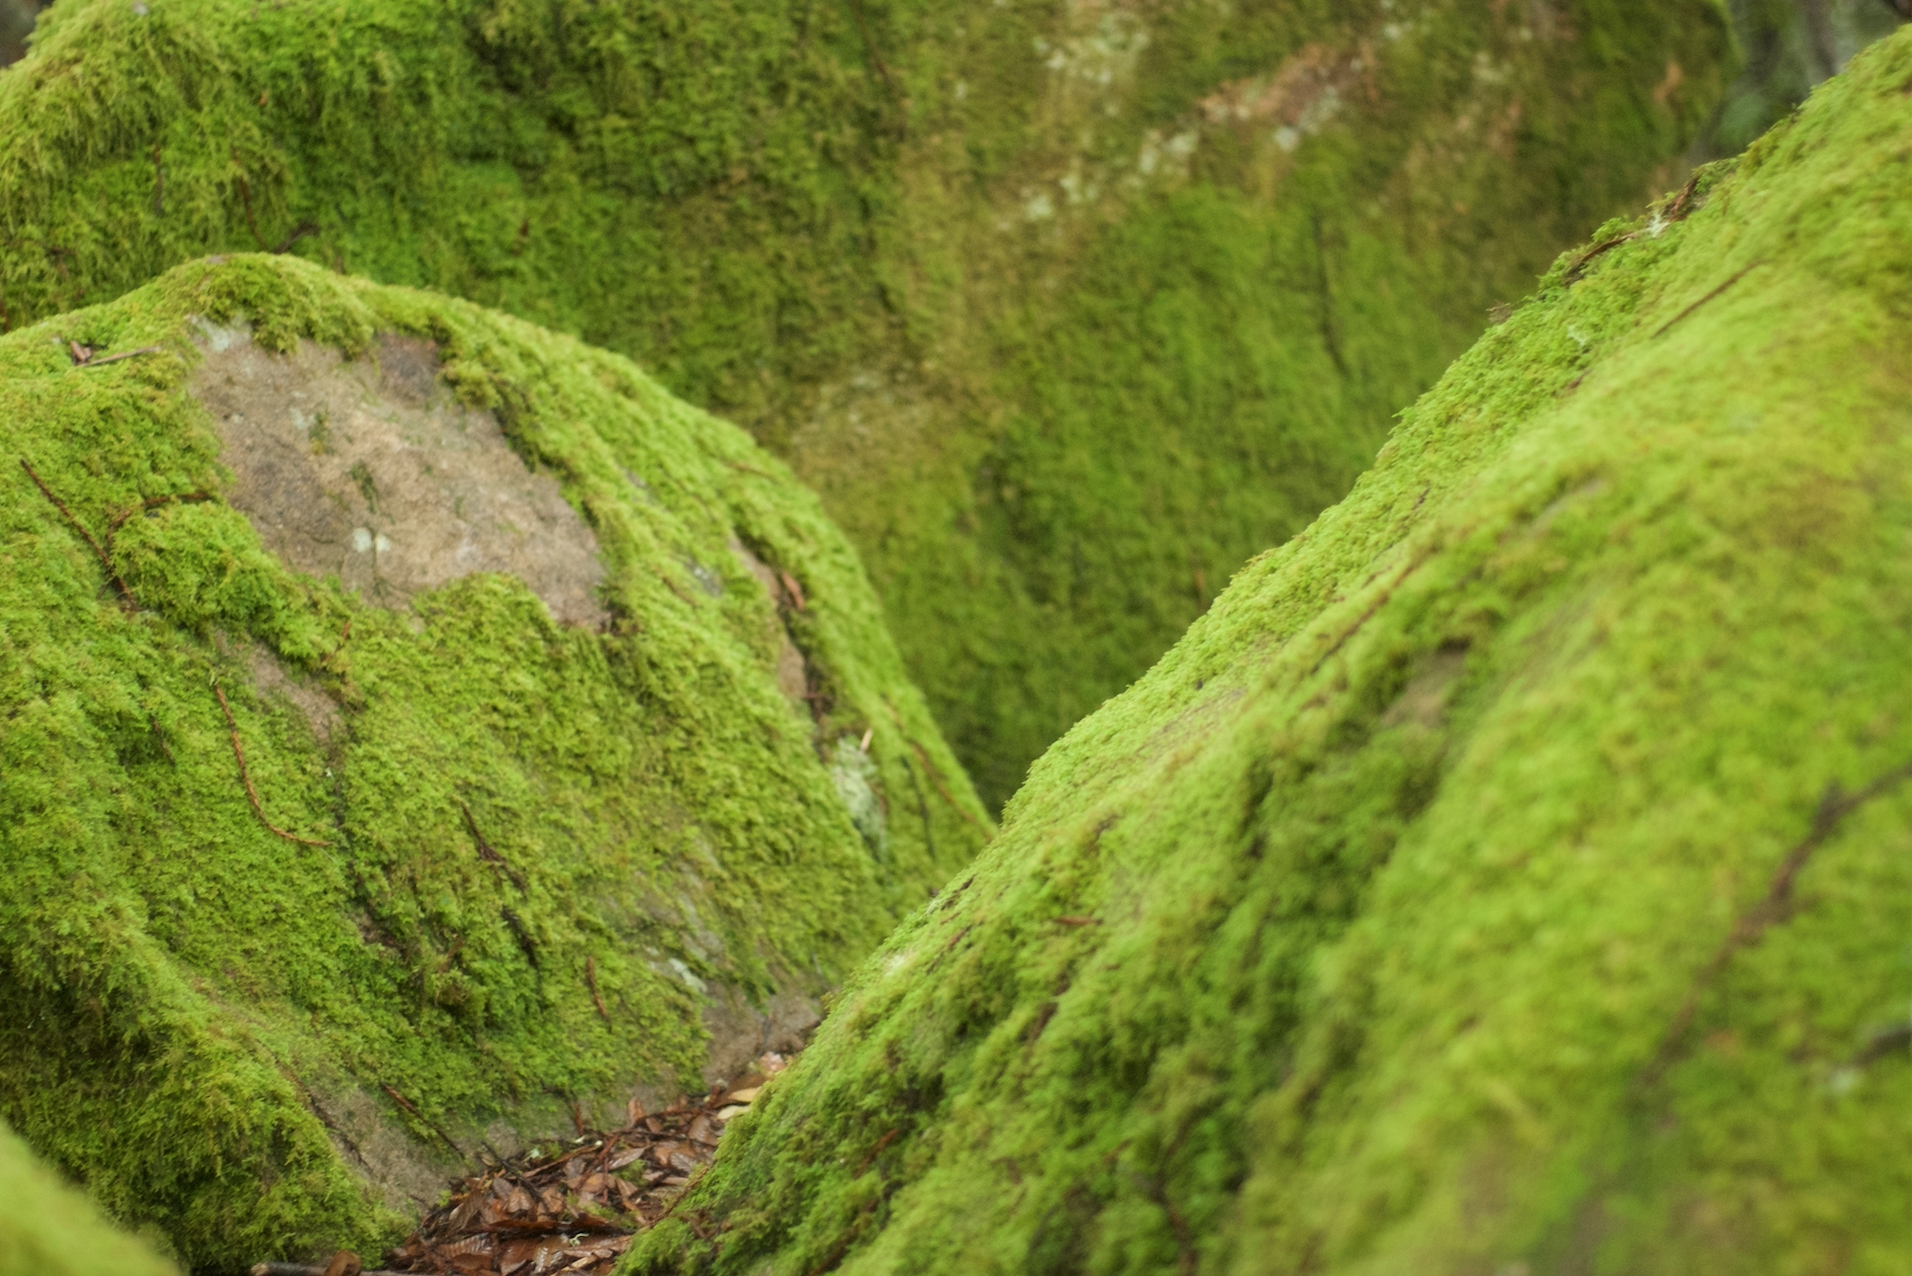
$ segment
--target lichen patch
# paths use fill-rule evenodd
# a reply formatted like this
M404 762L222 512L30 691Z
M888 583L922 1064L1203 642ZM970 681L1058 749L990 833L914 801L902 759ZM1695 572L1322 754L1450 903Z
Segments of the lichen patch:
M235 481L226 498L247 516L267 546L298 571L337 578L371 604L400 609L414 595L480 572L504 572L525 581L561 623L602 628L609 618L596 593L603 577L595 535L565 500L553 475L532 471L510 445L494 415L458 405L438 383L436 350L425 340L383 334L370 356L352 361L326 346L305 339L287 356L255 344L248 329L200 324L197 341L205 358L193 377L192 392L210 412Z

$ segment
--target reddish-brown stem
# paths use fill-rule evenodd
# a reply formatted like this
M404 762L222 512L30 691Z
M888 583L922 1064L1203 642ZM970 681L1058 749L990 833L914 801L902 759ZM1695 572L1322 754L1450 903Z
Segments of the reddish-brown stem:
M330 847L330 842L302 837L279 828L268 819L249 775L236 722L222 688L215 682L213 688L229 726L231 744L245 791L256 816L268 830L281 838L292 842L315 847Z
M91 549L125 608L129 610L136 610L137 604L130 590L114 569L109 555L103 547L79 521L69 508L45 483L26 459L22 457L18 461L25 472L50 503L62 514L72 528L78 533Z
M611 1021L610 1017L599 992L595 972L594 956L587 954L586 969L586 981L598 1014L607 1022Z

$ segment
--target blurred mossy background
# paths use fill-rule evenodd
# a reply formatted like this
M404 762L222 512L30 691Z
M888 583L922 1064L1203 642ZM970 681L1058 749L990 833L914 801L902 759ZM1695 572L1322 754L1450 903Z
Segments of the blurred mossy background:
M1402 409L1567 245L1685 179L1684 158L1723 96L1734 60L1719 0L1266 0L1253 4L1063 0L701 0L698 5L568 0L61 0L42 16L30 55L0 79L0 327L108 299L200 254L281 249L341 272L458 295L630 356L674 393L745 428L817 492L866 565L911 673L986 801L1003 802L1049 742L1149 668L1253 554L1288 540L1349 489Z
M27 39L31 32L41 6L36 0L0 0L0 65L12 64L25 54Z
M1718 119L1696 147L1695 159L1705 161L1738 153L1802 102L1814 86L1842 71L1858 51L1897 28L1906 18L1900 15L1900 3L1912 10L1909 0L1729 0L1729 6L1742 49L1743 69L1721 107Z

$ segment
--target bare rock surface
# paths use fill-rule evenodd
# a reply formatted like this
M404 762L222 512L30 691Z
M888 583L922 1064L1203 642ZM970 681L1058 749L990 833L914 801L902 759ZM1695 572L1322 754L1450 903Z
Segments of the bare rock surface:
M595 536L564 498L555 476L532 471L512 448L494 414L460 406L437 380L437 349L427 340L384 333L368 356L350 361L331 348L305 339L290 356L257 346L248 327L204 325L198 339L206 359L196 372L192 391L210 409L236 480L228 499L249 518L268 547L302 572L334 576L369 602L399 608L414 595L478 572L502 572L523 579L561 623L600 627L609 619L596 593L603 576Z

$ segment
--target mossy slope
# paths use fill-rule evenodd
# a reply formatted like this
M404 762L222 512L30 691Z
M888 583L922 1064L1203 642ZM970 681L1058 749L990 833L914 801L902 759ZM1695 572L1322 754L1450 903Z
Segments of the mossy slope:
M1912 32L1878 45L1744 156L1566 258L1405 416L1354 492L1287 545L1258 558L1142 682L1078 726L1040 761L975 869L902 927L845 990L810 1050L728 1134L711 1175L626 1269L635 1272L1894 1273L1912 1249L1904 1143L1912 1134L1907 928L1912 922L1912 368Z
M981 845L985 816L904 673L855 555L809 494L740 431L674 399L627 361L462 302L356 282L284 256L194 262L119 300L0 338L0 510L0 852L7 866L0 929L0 1112L37 1150L82 1181L117 1218L159 1227L194 1267L222 1267L347 1244L376 1253L419 1188L486 1139L568 1130L571 1110L620 1112L634 1087L701 1086L708 1013L745 1020L821 993ZM465 575L390 608L284 566L226 498L232 479L191 376L243 319L257 346L381 357L380 332L435 342L425 391L494 413L516 455L556 481L597 542L604 625L558 625L528 583L496 572ZM25 465L107 552L127 600ZM76 365L69 342L109 354L160 348L113 364ZM230 732L236 729L264 817L251 809Z
M0 1125L0 1202L0 1271L58 1276L172 1276L174 1269L144 1246L113 1228L85 1196L64 1183L36 1159L11 1131Z
M1000 803L1045 744L1148 667L1249 555L1296 532L1364 468L1392 419L1564 245L1653 188L1649 176L1688 142L1718 97L1728 34L1716 0L1405 0L1123 3L875 1L297 0L59 0L23 63L0 76L0 315L15 324L111 296L199 253L278 248L386 282L437 287L632 355L689 401L729 416L794 464L864 554L905 656L986 797Z

